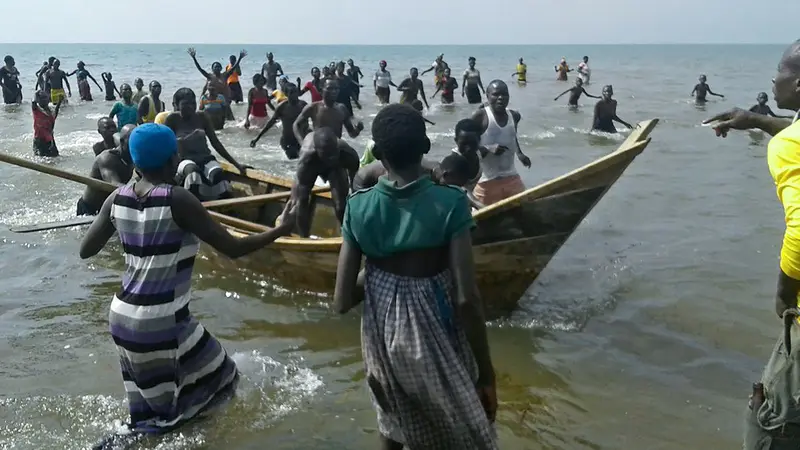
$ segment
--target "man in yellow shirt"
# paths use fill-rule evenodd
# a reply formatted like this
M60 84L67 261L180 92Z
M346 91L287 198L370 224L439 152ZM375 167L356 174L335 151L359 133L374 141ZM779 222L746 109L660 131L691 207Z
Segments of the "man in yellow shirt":
M524 63L523 58L519 58L519 63L516 68L516 72L512 74L512 77L517 76L517 81L521 84L526 84L527 80L527 65Z
M745 422L744 450L763 450L800 449L800 404L795 400L800 394L800 324L798 320L798 294L800 290L800 125L795 114L794 120L789 121L737 109L709 119L705 122L714 128L718 136L725 137L729 130L758 128L774 136L769 142L767 158L770 172L776 184L777 195L784 207L786 227L780 258L780 267L775 304L777 315L783 319L784 326L774 350L764 370L761 382L754 384ZM800 40L785 51L778 66L778 72L773 80L773 94L779 108L800 112Z

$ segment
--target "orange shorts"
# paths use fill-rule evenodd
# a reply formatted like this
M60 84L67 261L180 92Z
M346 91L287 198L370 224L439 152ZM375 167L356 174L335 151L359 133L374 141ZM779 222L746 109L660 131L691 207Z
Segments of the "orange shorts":
M487 206L495 203L507 198L525 191L526 188L519 175L514 175L495 179L478 183L473 190L473 194L477 200Z

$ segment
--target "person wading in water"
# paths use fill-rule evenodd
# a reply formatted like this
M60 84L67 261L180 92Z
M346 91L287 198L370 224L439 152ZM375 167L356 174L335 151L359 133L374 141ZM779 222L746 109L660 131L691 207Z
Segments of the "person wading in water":
M46 92L40 90L35 93L35 101L32 102L33 126L34 131L33 148L35 156L54 157L59 156L59 152L54 139L54 128L56 120L59 114L63 98L55 105L55 110L51 110L49 106L49 99Z
M144 98L148 93L143 90L144 86L144 81L140 78L136 78L134 82L134 88L137 90L134 92L133 99L134 103L140 104L142 98Z
M750 108L749 111L755 113L771 116L772 117L790 119L794 116L781 116L777 115L773 112L768 104L768 95L764 92L760 92L757 97L757 104Z
M476 59L474 57L470 57L468 61L469 68L465 70L463 75L462 88L462 98L466 96L469 104L480 104L482 101L482 95L486 94L481 78L480 71L475 67L476 63Z
M155 80L150 83L149 88L150 93L140 100L138 104L137 119L137 123L141 124L146 123L153 123L158 114L165 111L165 103L159 98L162 91L161 84Z
M271 91L277 89L277 77L285 74L280 63L275 62L273 54L270 51L267 55L267 62L262 65L261 75L265 77L267 89Z
M178 143L174 133L164 125L146 124L136 128L131 134L129 144L131 158L142 179L121 187L110 194L82 241L79 254L82 260L97 255L117 233L125 255L126 270L120 288L111 301L108 319L110 331L118 352L130 416L127 426L133 433L112 435L94 448L117 448L121 444L129 444L147 434L161 434L175 430L193 419L213 412L234 396L239 377L236 365L221 345L190 312L191 282L194 263L201 240L229 258L238 258L263 248L291 231L291 225L280 225L266 232L237 239L217 222L191 193L173 183L178 160ZM284 210L281 223L293 224L294 211Z
M699 79L699 83L695 85L690 95L694 97L696 103L703 103L707 102L707 96L708 94L722 98L724 98L724 95L714 93L706 82L708 78L704 75L700 75Z
M104 82L105 88L105 101L115 101L116 99L115 94L122 96L113 80L113 76L110 71L101 73L101 78Z
M102 93L104 91L96 80L85 67L85 63L82 61L77 62L77 69L66 76L76 75L80 98L83 101L93 101L90 85L88 81L90 78L97 86Z
M585 91L585 89L583 86L583 80L580 78L576 78L575 83L573 87L566 90L553 99L556 101L565 94L570 93L568 102L568 106L575 108L579 107L578 101L583 94L591 98L600 99L603 97L592 95Z
M346 75L351 78L354 83L353 92L353 99L358 103L360 99L360 89L361 87L360 80L365 77L361 71L360 67L355 65L353 59L348 59L347 64Z
M397 88L397 86L392 82L391 73L386 68L388 63L384 60L379 61L379 70L374 74L373 83L375 94L381 104L386 104L390 103L390 86Z
M798 300L800 292L800 203L798 192L800 173L796 169L800 164L800 123L795 115L794 120L781 119L736 108L703 121L715 129L717 136L726 137L730 130L760 129L773 136L768 145L767 163L775 184L778 198L784 209L785 230L780 257L777 290L774 300L775 312L782 325L777 342L758 383L754 383L751 397L746 410L743 450L787 450L800 448L800 406L796 399L796 389L800 382L800 325L798 321ZM778 108L800 112L800 39L786 49L778 65L778 70L773 80L773 92Z
M302 143L309 132L308 122L309 118L312 123L313 129L327 127L332 129L339 139L342 135L342 128L346 129L350 138L356 138L364 128L363 122L360 121L354 126L346 107L336 102L339 95L339 82L335 79L327 79L322 92L323 100L309 104L302 111L293 124L292 128L298 142Z
M420 164L431 145L421 116L407 105L387 105L378 113L372 125L372 134L379 155L388 172L374 187L355 192L348 200L342 227L342 245L339 256L334 297L334 309L343 315L363 301L361 336L367 384L377 417L380 445L382 450L421 449L469 449L496 450L498 446L492 424L496 418L497 404L495 375L491 359L481 298L476 286L471 231L475 225L467 198L460 188L435 184ZM360 268L364 255L367 263L360 277ZM359 279L363 279L363 293L359 285Z
M297 79L297 87L303 86L299 93L300 97L307 92L311 93L310 94L312 102L322 101L322 92L325 80L321 79L320 69L314 66L311 70L312 79L307 82L303 85L299 76Z
M227 72L231 71L231 75L226 80L229 88L230 96L230 101L235 102L237 105L243 101L243 90L240 83L239 78L242 74L241 67L236 65L237 59L235 55L230 55L228 64L225 69L227 74ZM235 67L235 70L231 70Z
M93 151L96 157L105 150L108 150L116 147L115 137L114 136L118 129L115 122L110 117L101 117L97 123L97 131L103 139L93 145Z
M66 103L67 96L71 98L71 88L66 73L60 69L60 62L57 58L53 63L52 68L46 73L46 77L49 82L50 90L50 102L55 105L63 102ZM66 84L68 94L65 94L63 87Z
M481 135L480 145L481 165L482 174L474 190L474 196L482 204L489 205L522 192L526 189L515 167L515 159L519 159L526 168L531 168L531 161L522 151L518 141L517 127L522 118L519 112L507 108L510 97L506 82L495 80L490 83L487 93L488 104L479 108L471 118L480 125Z
M626 126L627 128L632 129L632 125L624 121L617 116L617 101L612 98L614 93L612 85L605 85L602 91L602 99L597 102L594 109L594 113L592 131L599 131L609 133L616 133L617 131L614 125L614 121L618 122Z
M273 116L267 123L259 134L254 140L250 142L250 147L254 148L261 137L279 120L281 121L282 129L280 144L288 159L292 160L298 158L301 147L293 131L293 125L301 113L307 105L305 101L299 99L299 90L292 84L288 84L286 88L287 101L281 103L277 107Z
M129 136L137 125L130 124L123 127L118 135L114 137L117 147L101 152L95 159L90 172L90 177L119 186L126 184L130 181L133 173L133 166L128 146ZM106 191L99 191L87 185L82 196L77 203L76 215L97 215L108 195Z
M201 67L196 57L196 52L194 48L189 48L187 51L191 57L197 69L204 77L207 81L204 92L212 85L216 88L216 92L225 98L224 115L224 120L235 120L230 106L231 102L231 94L228 83L229 78L239 67L242 60L247 54L246 50L241 50L238 59L229 70L222 72L222 65L218 62L214 62L211 67L213 72L210 74Z
M0 68L0 90L2 90L3 100L6 105L16 104L18 105L22 103L22 86L19 80L20 71L16 68L14 58L8 54L4 59L4 66Z
M272 105L269 92L264 87L266 83L266 79L258 73L253 76L253 86L248 93L248 103L247 118L244 124L245 129L249 129L253 126L258 129L263 129L268 121L268 115L267 106L274 111L275 107Z
M568 73L572 71L566 61L566 58L562 58L559 64L555 66L555 71L557 74L557 81L568 81Z
M443 104L454 104L454 92L459 87L455 78L450 75L451 73L449 68L447 68L439 79L439 84L437 89L431 97L432 100L441 90L441 99Z
M424 103L426 108L430 109L424 91L424 87L422 81L419 79L418 68L411 68L409 72L409 77L403 80L397 88L401 93L400 103L409 104L416 100L420 97Z

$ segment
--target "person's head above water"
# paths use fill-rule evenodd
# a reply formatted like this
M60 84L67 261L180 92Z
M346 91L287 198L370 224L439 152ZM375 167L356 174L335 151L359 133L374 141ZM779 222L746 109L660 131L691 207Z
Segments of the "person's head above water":
M330 167L335 167L339 165L340 149L339 151L338 138L333 129L329 127L322 127L313 131L313 141L315 153L325 166Z
M266 56L268 61L271 62L273 61L274 57L272 53L270 52L268 52Z
M352 60L351 58L347 60L347 64L351 66L355 65L354 64L353 58Z
M209 83L207 86L207 97L210 99L214 100L218 97L219 93L215 84Z
M459 149L462 153L466 151L477 151L480 142L481 130L480 124L471 118L467 118L459 121L455 126L455 135L454 139Z
M449 67L445 69L444 68L443 74L444 76L449 78L451 74L451 71Z
M439 166L439 170L441 174L441 181L445 184L463 187L470 181L470 167L466 158L460 154L451 153L442 160Z
M468 64L471 69L474 69L476 62L476 58L471 56L471 57L468 58Z
M106 140L110 140L113 135L117 132L117 126L113 119L106 116L101 118L97 122L97 130L100 135Z
M610 100L613 96L614 92L613 91L613 86L611 85L607 85L603 87L602 92L602 96L604 100Z
M171 129L163 125L149 123L133 128L128 138L128 146L131 159L136 167L145 177L152 176L159 179L161 175L173 176L177 168L177 155L178 145L176 136Z
M52 63L52 67L57 70L60 68L60 61L57 59L55 59Z
M704 83L708 80L707 79L706 75L702 74L701 74L698 79L700 83Z
M196 112L197 104L196 94L189 88L184 87L177 90L173 96L173 104L174 110L180 113L181 117L186 118L191 116Z
M589 58L588 56L584 56L583 58L583 62L588 63Z
M85 67L85 63L83 61L79 61L77 64L77 68L80 69L84 69Z
M289 79L288 75L284 75L281 75L278 80L280 86L282 86L282 87L290 82Z
M411 107L420 113L422 113L424 106L423 108L423 103L420 99L416 99L411 102Z
M344 73L345 67L345 63L341 61L337 63L336 68L336 73L339 75L343 75Z
M523 63L523 58L519 58L519 64L523 64L524 62Z
M390 104L380 110L374 118L371 129L373 140L375 144L374 148L375 156L381 160L390 172L411 169L420 164L424 155L430 150L430 141L427 136L425 123L421 114L408 105L402 104Z
M108 80L112 80L113 78L113 76L111 72L106 72L106 77Z
M288 100L292 104L296 104L299 99L299 89L292 83L287 83L283 86L283 90Z
M236 55L230 55L229 57L229 61L231 65L234 65L236 61L237 58Z
M10 67L14 67L15 66L15 62L14 58L10 55L6 55L4 58L4 62L6 66Z
M323 99L326 103L334 103L339 93L339 84L337 80L329 78L325 82L322 93Z
M795 111L800 110L800 39L788 47L783 54L778 66L778 71L776 75L773 79L773 90L774 98L779 108Z
M45 108L49 107L49 105L50 97L46 91L40 89L40 90L36 91L35 95L35 99L37 103L40 107Z
M493 112L503 112L508 105L510 96L507 84L501 80L497 79L490 82L486 89L486 94L489 105Z
M316 67L312 67L311 72L312 78L317 79L320 77L320 70L319 68L315 66Z
M144 85L144 81L140 78L136 78L134 82L134 87L138 90L139 90L143 89Z
M159 97L162 91L162 87L159 81L155 80L153 80L149 85L149 90L151 95L155 97Z
M216 75L218 75L220 74L222 70L222 66L221 63L217 62L214 62L211 67L212 68L212 72Z
M581 86L583 85L583 81L582 78L578 77L575 80L575 85L580 87Z
M127 101L131 100L133 93L132 89L130 85L126 83L123 83L119 88L120 93L123 99Z
M379 63L379 67L381 70L385 70L387 66L387 62L385 60L381 60Z
M760 92L757 96L757 103L762 106L767 104L768 100L768 95L764 92Z
M252 81L254 86L259 89L263 88L266 83L266 78L261 75L260 73L256 73L253 77Z
M417 79L419 72L418 74L418 70L416 67L412 67L409 72L412 79Z
M331 70L329 66L323 66L322 71L322 75L326 77L329 77L331 73Z

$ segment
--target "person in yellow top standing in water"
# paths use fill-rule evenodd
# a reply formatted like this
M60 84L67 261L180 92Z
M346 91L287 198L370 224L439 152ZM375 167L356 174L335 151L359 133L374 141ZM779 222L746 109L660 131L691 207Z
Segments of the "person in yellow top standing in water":
M243 96L243 91L239 79L242 74L241 67L236 65L237 59L235 55L231 55L229 59L230 63L225 67L225 72L231 71L231 73L227 79L227 83L230 90L230 101L238 104L244 101Z
M555 72L557 72L557 81L567 81L568 79L567 74L572 71L566 61L566 57L562 57L562 58L559 64L555 66Z
M527 83L527 65L524 63L523 58L519 58L519 62L516 68L516 72L512 74L512 78L516 76L519 84L523 85Z
M777 195L784 208L786 228L781 249L777 291L775 297L775 312L783 321L783 328L759 383L754 383L745 421L744 450L800 449L800 404L796 400L800 379L800 325L798 321L798 295L800 291L800 125L796 113L793 120L781 119L736 108L703 122L714 128L718 136L726 137L730 129L744 130L757 128L773 136L768 145L767 162L777 190ZM795 111L800 110L800 41L796 41L784 53L778 66L778 72L773 80L773 95L779 108Z

